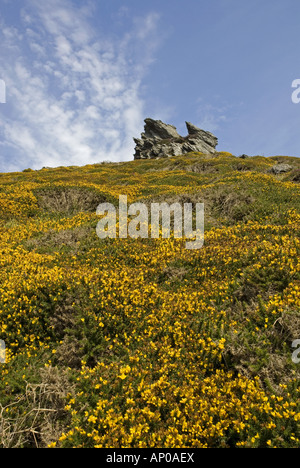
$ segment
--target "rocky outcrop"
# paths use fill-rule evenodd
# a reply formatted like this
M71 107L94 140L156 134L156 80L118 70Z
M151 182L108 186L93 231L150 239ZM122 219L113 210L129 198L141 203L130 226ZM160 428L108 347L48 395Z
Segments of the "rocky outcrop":
M218 143L218 139L211 133L200 129L187 121L186 123L188 134L185 138L179 135L176 129L173 125L166 124L159 120L155 120L148 118L145 121L145 127L140 139L134 138L136 145L135 150L134 159L149 159L162 158L184 154L191 152L212 153L216 153L216 147Z
M278 175L279 174L288 172L292 170L294 168L291 165L283 163L279 163L279 164L274 165L271 170L274 174Z

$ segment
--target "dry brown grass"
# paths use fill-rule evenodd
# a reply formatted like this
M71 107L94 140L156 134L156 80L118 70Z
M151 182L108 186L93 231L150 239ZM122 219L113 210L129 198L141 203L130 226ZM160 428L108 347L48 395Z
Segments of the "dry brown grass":
M54 186L52 187L46 187L35 191L39 208L46 212L65 213L72 214L84 211L92 212L96 210L97 206L101 203L106 201L105 195L83 187L70 187Z
M27 383L25 393L17 398L8 405L4 407L0 404L0 448L45 448L52 442L57 440L62 431L69 421L69 415L65 410L66 398L68 394L73 394L73 386L71 385L66 372L53 367L49 367L40 370L41 383L35 384Z

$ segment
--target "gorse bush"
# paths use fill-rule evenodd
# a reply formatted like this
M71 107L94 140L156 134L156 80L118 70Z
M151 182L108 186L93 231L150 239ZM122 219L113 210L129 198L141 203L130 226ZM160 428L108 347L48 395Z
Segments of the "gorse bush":
M292 361L293 341L300 338L300 187L295 177L300 165L298 158L286 158L294 168L290 174L276 175L270 172L275 158L254 157L241 162L227 152L210 156L193 153L168 159L50 169L0 175L0 338L6 344L6 364L0 364L0 447L52 447L116 448L147 447L300 447L299 365ZM120 193L128 196L128 202L177 201L205 204L205 243L200 250L186 250L185 239L98 239L96 232L96 204L107 201L116 205Z

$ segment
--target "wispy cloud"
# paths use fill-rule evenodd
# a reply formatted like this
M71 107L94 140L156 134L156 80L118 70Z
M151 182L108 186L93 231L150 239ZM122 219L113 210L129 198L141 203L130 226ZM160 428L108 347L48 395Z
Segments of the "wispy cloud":
M46 2L31 0L21 13L21 22L18 28L3 24L1 33L2 51L0 62L2 73L7 86L7 106L1 109L0 131L2 138L0 153L2 171L17 170L27 167L39 168L43 166L78 165L96 162L105 159L115 160L130 159L133 153L132 137L140 133L143 117L143 101L141 93L142 79L153 59L158 42L157 28L159 17L156 13L150 13L141 19L134 18L121 37L105 37L93 28L91 18L95 4L90 1L89 8L78 8L69 0L53 0Z
M206 129L209 131L214 132L218 130L225 123L232 120L237 107L237 105L229 104L223 100L220 96L216 95L210 98L209 102L202 97L198 98L197 103L197 111L198 125L202 128Z

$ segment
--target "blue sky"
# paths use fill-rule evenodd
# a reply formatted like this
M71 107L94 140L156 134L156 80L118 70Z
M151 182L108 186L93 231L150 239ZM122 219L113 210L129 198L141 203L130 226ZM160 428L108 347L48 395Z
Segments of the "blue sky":
M292 82L300 77L300 0L161 0L86 0L0 0L0 79L6 84L6 103L0 103L0 172L18 171L28 167L36 169L46 166L82 165L107 160L120 161L133 159L134 147L133 137L138 137L143 129L145 117L151 117L175 125L180 133L186 135L185 120L215 134L219 139L218 149L238 155L244 153L251 154L300 156L300 105L292 102Z

